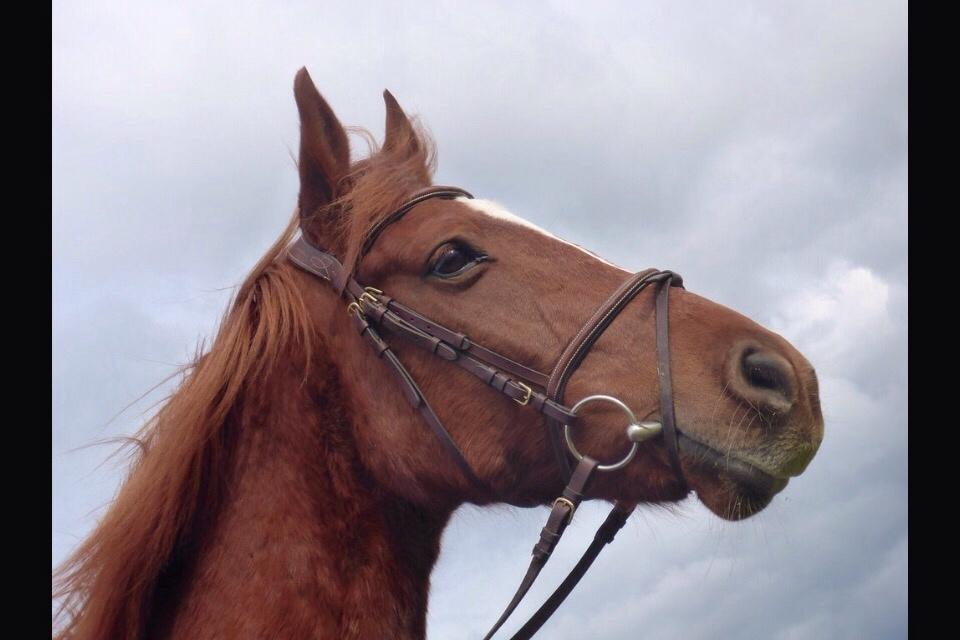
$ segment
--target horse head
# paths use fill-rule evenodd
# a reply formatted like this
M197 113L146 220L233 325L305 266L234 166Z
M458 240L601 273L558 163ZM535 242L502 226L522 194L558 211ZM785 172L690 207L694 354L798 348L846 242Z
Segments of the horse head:
M461 196L425 200L386 226L382 221L414 193L431 185L431 151L391 94L386 91L386 134L382 151L352 164L347 134L303 69L294 87L301 120L299 200L302 232L313 245L325 248L359 281L413 307L419 314L535 371L551 372L579 330L630 273L518 217L491 200ZM680 470L672 465L665 437L642 442L633 460L616 473L599 474L589 497L634 502L680 501L692 489L710 510L726 519L742 519L760 510L810 463L821 441L823 428L814 368L788 341L738 313L677 286L669 302L670 354ZM564 487L541 413L487 388L472 375L401 339L390 345L418 384L483 486L472 486L423 423L423 417L403 400L400 388L357 332L336 288L322 287L307 275L302 281L326 345L341 361L344 387L355 413L354 434L363 464L380 484L414 502L503 502L525 505L548 502ZM641 422L661 421L653 286L630 302L596 341L568 381L561 402L602 394L621 400ZM584 406L579 425L571 431L576 449L604 463L622 459L632 446L624 434L625 414L609 402Z

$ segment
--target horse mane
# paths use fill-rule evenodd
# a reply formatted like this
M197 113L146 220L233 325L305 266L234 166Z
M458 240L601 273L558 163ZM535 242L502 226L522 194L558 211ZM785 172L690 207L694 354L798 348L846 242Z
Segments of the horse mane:
M169 562L196 528L198 517L217 503L228 450L227 417L236 409L249 381L259 377L290 356L302 358L306 377L313 332L308 311L291 271L281 267L282 254L298 228L298 216L294 215L288 226L244 281L228 306L209 351L184 367L182 382L133 440L142 444L113 503L94 530L55 571L53 597L61 602L54 619L58 638L141 637L155 588Z
M60 601L53 620L56 638L142 637L159 583L207 514L214 513L224 490L223 485L231 441L230 416L239 409L246 393L254 390L246 381L258 379L292 357L303 364L304 380L309 372L313 324L292 271L284 265L285 251L299 228L310 223L295 212L285 230L252 270L229 303L210 349L185 366L181 383L131 441L140 446L117 496L94 530L54 572L53 598ZM365 138L371 154L355 163L342 183L350 188L330 205L351 213L341 217L333 231L346 249L345 264L353 265L363 234L381 217L400 204L409 192L428 183L436 163L435 146L418 122L415 128L396 133L388 149L380 150L366 130L350 128Z

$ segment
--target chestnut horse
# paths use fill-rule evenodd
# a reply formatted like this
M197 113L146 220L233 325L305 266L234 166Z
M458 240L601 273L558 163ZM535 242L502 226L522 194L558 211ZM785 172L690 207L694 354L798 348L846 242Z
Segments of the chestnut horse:
M116 498L97 526L56 573L57 634L65 638L421 638L425 635L429 579L450 514L463 504L555 505L565 483L541 412L489 388L465 370L385 331L383 337L437 414L462 461L425 424L384 362L354 327L363 314L346 311L343 279L334 287L290 262L290 246L299 230L304 242L330 253L357 282L373 285L431 319L532 370L549 372L588 319L629 276L627 272L520 219L488 200L454 197L425 199L383 228L370 246L370 230L431 182L434 160L431 143L387 91L385 143L365 158L352 163L348 135L303 68L293 84L301 125L298 210L288 227L236 291L210 349L191 365L180 385L140 434L142 448ZM632 461L614 473L597 473L585 497L628 504L677 502L692 492L721 519L741 520L763 509L811 461L822 439L823 424L814 369L786 340L733 311L675 286L669 302L669 358L677 434L675 451L660 435L641 442ZM615 396L642 420L664 421L657 355L656 290L649 286L622 308L573 373L557 404L599 394ZM575 446L597 461L617 461L627 448L623 413L603 405L583 409ZM529 392L541 401L546 390L535 385Z

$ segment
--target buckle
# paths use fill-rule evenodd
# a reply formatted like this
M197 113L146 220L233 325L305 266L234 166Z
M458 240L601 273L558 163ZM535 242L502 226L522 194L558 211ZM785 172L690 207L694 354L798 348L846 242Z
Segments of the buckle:
M525 391L525 396L521 399L514 398L512 399L520 405L524 406L528 404L532 396L533 391L532 388L522 382L514 380L514 383Z
M376 288L372 287L365 287L363 292L358 299L358 302L361 304L365 302L378 303L379 301L376 296L380 295L384 292Z
M564 504L569 507L570 511L567 517L567 523L571 522L573 518L574 514L576 510L576 506L568 499L562 496L555 499L553 503L553 507L559 504Z

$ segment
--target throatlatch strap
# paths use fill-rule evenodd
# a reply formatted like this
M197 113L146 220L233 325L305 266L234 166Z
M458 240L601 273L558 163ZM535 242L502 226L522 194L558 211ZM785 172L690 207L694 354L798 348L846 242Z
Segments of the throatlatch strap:
M357 311L352 313L354 324L361 336L365 338L380 358L384 360L399 380L404 394L412 406L419 411L431 430L463 473L474 487L484 492L488 491L489 487L475 475L459 449L428 402L419 387L385 341L378 334L361 312Z

